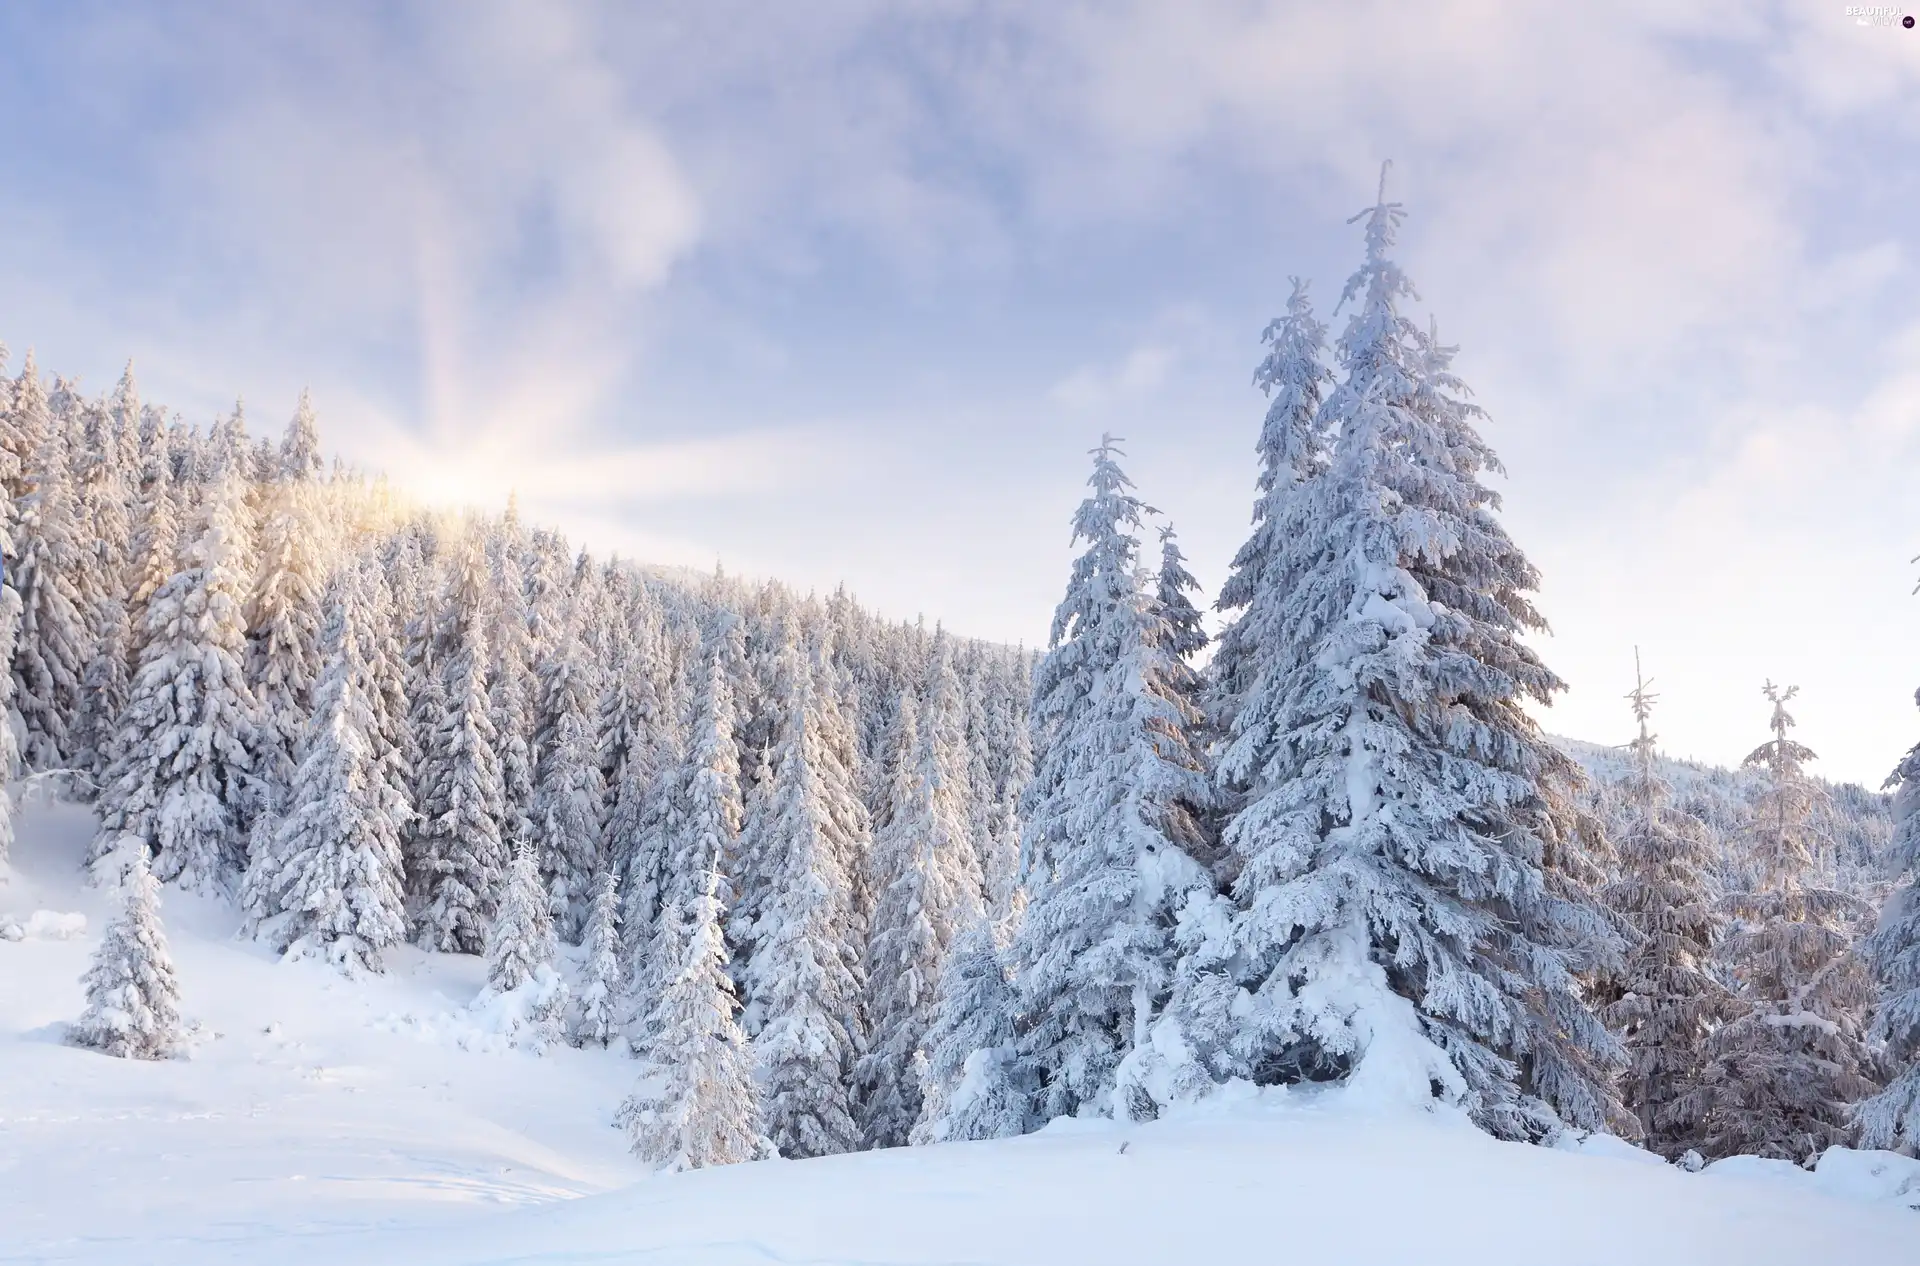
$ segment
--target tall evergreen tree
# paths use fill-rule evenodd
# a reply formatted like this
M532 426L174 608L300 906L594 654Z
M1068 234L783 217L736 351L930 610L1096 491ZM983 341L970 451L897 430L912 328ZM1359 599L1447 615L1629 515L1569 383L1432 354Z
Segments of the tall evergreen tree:
M911 695L902 698L894 726L895 742L885 823L876 831L872 858L874 903L867 942L869 1045L856 1070L857 1102L864 1139L872 1148L905 1144L922 1111L921 1067L925 1037L933 1021L942 964L955 935L984 915L970 833L953 765L952 721L941 719L953 691L943 687L936 654L925 708Z
M502 784L487 696L487 576L478 538L470 531L455 551L440 605L433 647L436 686L432 697L441 710L423 751L421 785L423 899L418 932L421 942L433 950L481 953L496 911L509 860L499 829L504 812Z
M841 756L830 743L819 698L825 664L808 665L791 645L784 652L781 676L788 688L778 770L766 795L764 841L771 882L754 933L755 951L745 978L762 1018L754 1043L768 1134L784 1157L810 1157L854 1150L860 1141L847 1088L863 1043L859 1017L863 981L855 930L853 885L846 864L864 842L853 835L865 818L853 796L850 773L836 765Z
M1920 744L1907 753L1886 782L1895 789L1893 809L1895 826L1889 860L1900 882L1886 900L1877 927L1864 946L1874 968L1880 991L1873 1036L1883 1044L1892 1077L1885 1089L1861 1103L1856 1111L1862 1145L1869 1148L1902 1148L1910 1154L1920 1150Z
M1729 903L1741 918L1721 941L1723 967L1738 982L1739 1013L1712 1033L1708 1061L1695 1085L1673 1106L1674 1116L1695 1133L1706 1157L1751 1154L1807 1163L1828 1147L1851 1139L1850 1104L1876 1091L1862 1028L1871 988L1847 924L1867 913L1857 898L1807 882L1813 861L1811 815L1816 790L1802 767L1815 753L1787 736L1795 721L1785 708L1798 688L1779 688L1769 681L1763 689L1772 706L1772 738L1748 755L1745 764L1765 771L1764 791L1753 807L1747 830L1746 849L1760 876L1755 890L1730 895Z
M562 1038L569 992L553 966L557 950L546 894L533 848L523 843L515 849L486 946L486 986L472 1006L477 1010L499 1010L505 1037L541 1052Z
M254 801L253 749L257 730L255 703L243 675L245 574L235 561L243 541L243 484L225 475L203 489L192 529L183 537L178 570L155 591L147 603L141 656L102 794L101 832L93 853L97 859L116 851L128 837L153 856L156 877L204 891L223 891L239 878L246 861L242 807Z
M621 983L618 922L619 903L617 875L610 869L602 872L598 880L583 942L586 954L574 1033L575 1044L608 1047L617 1032L617 998Z
M760 1111L747 1043L736 1022L737 1002L725 971L718 875L711 869L693 883L697 894L687 906L676 900L662 914L662 955L670 973L650 1016L642 1077L619 1112L636 1156L668 1171L701 1168L762 1158L772 1152L761 1128Z
M1334 377L1325 363L1326 327L1314 316L1306 282L1294 277L1286 315L1269 323L1262 338L1270 349L1255 373L1254 382L1271 400L1256 447L1259 469L1252 533L1234 557L1216 609L1237 613L1221 632L1210 667L1215 728L1230 732L1244 699L1271 662L1273 649L1281 637L1290 584L1283 567L1293 543L1286 534L1291 516L1308 483L1328 466L1330 442L1320 408Z
M1336 349L1345 378L1326 399L1316 425L1336 435L1328 469L1274 506L1257 588L1279 596L1222 638L1239 696L1219 770L1222 787L1238 802L1224 833L1237 868L1234 977L1249 993L1240 1065L1263 1079L1346 1078L1360 1094L1425 1103L1438 1093L1502 1137L1538 1137L1565 1122L1594 1129L1606 1125L1612 1102L1604 1074L1625 1055L1585 1004L1574 970L1573 919L1544 874L1555 778L1566 766L1522 706L1548 702L1562 684L1521 639L1544 624L1528 597L1538 576L1501 526L1481 472L1498 468L1442 346L1398 311L1413 288L1388 254L1403 210L1383 197L1363 218L1367 257L1342 294L1357 304Z
M69 473L70 458L67 427L54 417L29 355L27 367L16 385L13 405L14 431L34 444L26 458L18 507L17 554L8 570L22 602L20 630L13 665L16 706L26 726L22 753L28 768L37 771L65 767L72 750L71 725L78 712L80 681L89 651L82 596L75 581L83 566L77 497Z
M309 483L319 481L324 473L324 460L321 452L317 423L309 391L303 388L294 414L288 424L277 453L276 472L278 479L292 483Z
M597 747L600 691L588 644L592 592L576 591L569 618L557 626L555 641L543 650L539 668L540 710L545 730L539 735L531 818L556 920L566 940L578 940L590 907L595 873L602 867L605 791Z
M267 489L247 622L246 674L260 711L259 765L257 770L268 815L275 817L291 786L294 769L301 756L301 735L314 708L312 695L317 674L323 564L317 554L316 514L307 485L288 482Z
M1639 937L1613 987L1614 996L1601 1014L1623 1038L1630 1058L1624 1081L1624 1102L1641 1123L1649 1149L1676 1160L1697 1141L1676 1117L1675 1102L1700 1075L1708 1033L1728 1015L1730 999L1711 971L1714 943L1725 922L1712 906L1707 887L1705 841L1690 819L1677 819L1665 808L1669 790L1655 768L1656 741L1647 728L1655 696L1639 673L1636 652L1636 687L1629 696L1639 731L1630 747L1634 760L1628 783L1633 815L1616 842L1621 872L1603 891L1603 900L1623 915Z
M1028 1130L1037 1096L1029 1065L1020 1059L1016 1045L1019 1002L989 925L981 922L956 939L943 971L937 1017L927 1037L926 1092L921 1116L910 1139L917 1144L1012 1137Z
M83 978L87 1001L85 1012L67 1034L69 1042L121 1058L163 1059L173 1056L182 1037L178 985L160 915L158 888L143 856L136 858L124 879L123 907L107 927Z
M327 621L320 640L322 670L300 746L305 753L295 773L284 809L264 846L252 857L242 895L251 928L269 931L278 949L298 954L312 953L349 970L382 970L382 953L404 937L403 872L399 833L408 811L393 781L382 772L378 687L361 639L368 623L366 579L349 567L336 573L326 592Z
M1092 1110L1125 1113L1112 1099L1119 1063L1142 1040L1172 987L1173 921L1188 894L1210 886L1193 853L1201 840L1196 808L1209 800L1208 782L1190 733L1198 718L1185 696L1174 630L1139 569L1137 537L1145 510L1117 462L1120 452L1109 435L1095 451L1091 493L1073 516L1073 540L1085 543L1055 617L1052 649L1036 673L1034 711L1051 729L1026 812L1029 904L1009 952L1025 1026L1018 1049L1044 1094L1039 1108L1047 1118Z
M536 843L532 812L535 790L534 723L535 707L534 650L530 633L521 536L510 505L508 521L491 538L489 552L496 598L490 647L494 656L488 684L491 717L496 731L506 814L502 836L510 847Z

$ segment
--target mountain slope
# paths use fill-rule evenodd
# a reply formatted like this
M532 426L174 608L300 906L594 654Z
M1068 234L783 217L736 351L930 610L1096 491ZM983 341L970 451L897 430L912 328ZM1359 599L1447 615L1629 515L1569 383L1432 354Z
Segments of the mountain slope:
M234 935L232 913L169 890L165 910L188 1015L202 1026L189 1059L145 1065L60 1045L61 1025L80 1011L79 975L106 913L100 894L81 888L76 865L90 827L83 812L64 807L30 813L0 907L26 938L0 942L0 1262L385 1264L652 1262L691 1266L758 1263L1179 1263L1274 1260L1534 1266L1538 1264L1920 1262L1912 1213L1822 1195L1814 1180L1758 1181L1739 1172L1687 1175L1613 1144L1580 1154L1498 1142L1447 1116L1371 1116L1339 1094L1226 1096L1194 1114L1145 1126L1068 1121L1026 1138L646 1177L608 1122L634 1071L622 1055L561 1049L540 1057L500 1046L464 1008L480 985L477 959L401 951L389 976L350 983L317 966L278 963ZM86 915L85 933L60 940L72 922L33 911Z

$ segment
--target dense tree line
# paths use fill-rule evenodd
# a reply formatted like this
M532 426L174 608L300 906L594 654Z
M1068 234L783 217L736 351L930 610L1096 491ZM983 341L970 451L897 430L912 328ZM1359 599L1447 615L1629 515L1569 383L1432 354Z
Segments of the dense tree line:
M201 431L140 402L131 374L98 400L27 363L0 396L0 544L7 548L0 758L95 804L101 826L88 863L130 895L94 966L78 1039L120 1054L164 1056L178 1024L155 881L233 896L252 933L281 951L375 972L396 944L485 956L487 986L475 1004L520 1043L624 1046L640 1065L618 1119L649 1162L679 1167L1021 1133L1067 1113L1148 1119L1228 1084L1338 1083L1370 1102L1453 1106L1504 1139L1606 1129L1685 1161L1749 1152L1804 1162L1834 1143L1920 1144L1920 754L1900 765L1890 845L1879 800L1811 778L1784 689L1766 685L1771 735L1736 774L1711 775L1659 757L1646 681L1629 697L1638 736L1619 753L1550 741L1528 713L1564 687L1535 649L1537 572L1503 526L1477 407L1393 255L1403 211L1382 190L1333 342L1301 281L1265 335L1254 523L1218 598L1211 642L1176 538L1124 473L1121 440L1104 436L1070 530L1078 552L1042 657L872 617L850 599L596 560L516 515L427 516L350 469L325 469L309 400L274 444L250 438L240 408Z

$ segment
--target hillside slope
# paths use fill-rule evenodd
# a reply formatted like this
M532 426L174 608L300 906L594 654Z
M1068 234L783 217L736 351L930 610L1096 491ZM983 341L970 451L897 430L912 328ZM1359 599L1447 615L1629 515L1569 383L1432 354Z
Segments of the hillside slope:
M749 1165L653 1179L629 1158L609 1120L633 1073L626 1058L601 1052L504 1050L463 1012L479 983L474 959L400 952L388 977L350 983L319 967L280 964L234 935L226 909L169 891L165 909L189 1017L202 1025L190 1058L148 1065L61 1046L61 1025L80 1012L79 975L106 913L100 895L79 886L77 861L90 826L78 810L40 810L28 817L0 906L25 937L0 943L0 1262L383 1264L646 1262L709 1266L725 1263L1182 1263L1279 1260L1352 1263L1504 1264L1920 1262L1920 1224L1904 1208L1833 1198L1814 1182L1763 1171L1687 1175L1612 1145L1580 1154L1497 1142L1450 1118L1370 1116L1337 1095L1228 1096L1198 1113L1141 1127L1066 1121L1027 1139Z

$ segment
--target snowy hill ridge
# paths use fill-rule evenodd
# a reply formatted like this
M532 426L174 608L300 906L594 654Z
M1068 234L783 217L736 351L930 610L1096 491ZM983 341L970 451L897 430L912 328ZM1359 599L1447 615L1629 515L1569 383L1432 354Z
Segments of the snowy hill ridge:
M769 1263L1165 1264L1286 1258L1357 1263L1465 1264L1894 1262L1915 1260L1912 1204L1920 1203L1920 1164L1886 1153L1832 1153L1816 1172L1740 1157L1691 1175L1612 1139L1551 1149L1492 1140L1454 1112L1368 1112L1341 1090L1235 1088L1155 1123L1061 1120L1034 1135L649 1176L611 1122L635 1069L623 1054L558 1046L539 1056L501 1042L467 1007L483 986L479 959L396 947L387 975L348 981L321 963L284 963L237 931L228 905L169 889L163 899L192 1035L180 1058L156 1062L110 1059L60 1040L82 1005L78 978L113 903L79 878L91 816L68 805L24 813L12 880L0 888L0 914L33 933L0 945L0 1263L139 1263L145 1266L506 1263L648 1262L711 1266Z

